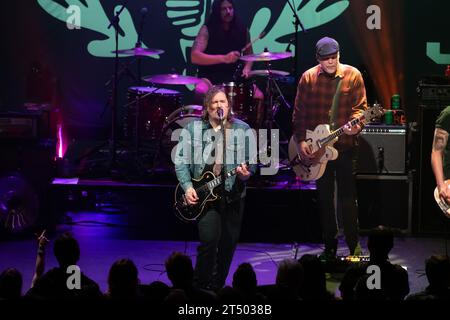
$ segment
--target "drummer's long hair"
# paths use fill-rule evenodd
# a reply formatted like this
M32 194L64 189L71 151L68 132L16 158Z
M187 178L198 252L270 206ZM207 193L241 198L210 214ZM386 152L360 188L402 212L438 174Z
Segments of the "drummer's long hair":
M212 86L207 92L204 98L202 117L203 121L208 121L209 119L208 109L211 104L213 99L215 95L221 92L224 93L228 103L229 111L227 117L227 123L230 124L233 122L234 118L232 111L230 102L228 98L228 96L223 86Z
M211 7L211 11L209 17L206 22L206 25L210 30L215 29L220 29L222 24L221 15L221 5L224 1L228 1L232 5L234 10L234 14L233 19L230 25L231 32L243 32L243 25L237 13L235 4L233 0L214 0ZM245 27L244 30L245 32Z

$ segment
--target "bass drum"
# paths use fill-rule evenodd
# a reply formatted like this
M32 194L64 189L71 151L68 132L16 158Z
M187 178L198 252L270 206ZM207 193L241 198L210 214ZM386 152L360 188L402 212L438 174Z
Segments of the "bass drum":
M201 118L202 109L198 109L192 108L193 106L184 106L178 111L176 116L174 116L170 119L170 115L167 119L167 123L164 127L161 139L161 150L165 158L171 160L171 154L178 142L180 132L176 129L182 129L189 123L193 121L200 120ZM203 108L200 106L195 106L193 107L198 107ZM184 108L184 111L180 110Z
M170 123L179 118L185 117L189 115L201 116L203 111L203 107L200 105L187 105L180 108L179 108L174 111L169 115L166 118L166 124L164 128L168 126L169 124Z
M126 106L124 124L124 138L131 138L136 137L136 130L140 140L150 140L157 139L160 135L168 115L181 107L181 93L177 91L168 89L151 87L130 87L128 90L128 103ZM139 99L139 110L137 107L138 97Z

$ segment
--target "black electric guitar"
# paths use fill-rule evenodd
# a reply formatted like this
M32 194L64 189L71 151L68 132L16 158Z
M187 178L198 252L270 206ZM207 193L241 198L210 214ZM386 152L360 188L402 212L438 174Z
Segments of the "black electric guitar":
M442 211L447 218L450 218L450 205L444 200L440 197L438 187L436 187L434 191L434 196L435 200ZM446 188L450 188L450 178L449 180L445 180L445 185L448 187Z
M306 132L306 142L310 147L313 154L316 154L316 158L314 161L303 159L300 156L299 145L292 136L289 143L289 159L294 171L298 177L305 181L310 181L319 179L323 174L326 168L327 162L331 160L335 160L338 156L338 151L332 146L344 132L344 127L345 125L330 133L330 126L327 124L321 124L316 127L314 131L308 130ZM352 126L362 123L368 122L383 115L383 110L381 106L377 104L365 110L361 116L350 121L349 124Z
M175 190L175 197L174 210L177 217L183 221L188 222L199 220L205 211L206 206L219 199L219 197L215 191L222 183L222 175L216 176L213 172L207 171L198 179L192 179L192 183L199 199L196 205L192 205L188 204L185 198L185 192L179 183ZM226 178L236 175L238 166L226 173ZM266 151L261 151L251 160L245 162L246 165L253 163L257 160L259 155Z

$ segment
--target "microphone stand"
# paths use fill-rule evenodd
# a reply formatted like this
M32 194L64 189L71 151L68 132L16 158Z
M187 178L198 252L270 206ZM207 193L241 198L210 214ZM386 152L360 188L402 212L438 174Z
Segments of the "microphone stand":
M135 110L135 139L134 143L135 153L135 160L137 161L139 154L140 145L139 132L140 128L139 127L140 101L145 97L140 97L140 93L138 88L135 102L136 102L134 106ZM141 21L139 26L138 35L137 41L134 48L142 48L142 33L145 20L145 17L147 13L147 8L142 8L141 11ZM137 61L137 69L138 75L136 83L137 87L141 87L142 82L141 75L141 56L139 55L136 57Z
M295 4L293 0L294 5L293 6L289 0L287 0L287 2L289 6L293 13L294 20L293 25L294 23L295 35L295 51L294 62L294 66L293 71L294 69L295 82L297 82L298 78L298 54L299 40L298 36L299 26L301 27L302 31L306 33L307 32L300 20L294 7Z
M113 26L115 29L115 68L114 73L113 92L112 115L111 135L110 148L110 168L114 167L116 163L116 127L117 117L118 83L118 64L119 66L118 50L119 44L118 46L119 25L119 21L120 21L119 17L121 13L125 7L125 3L111 20L109 25L107 29L109 29Z
M226 137L225 120L226 119L223 115L221 118L221 128L222 134L223 140L222 138L223 143L222 148L222 160L221 177L222 185L221 183L222 197L220 206L221 212L223 215L225 213L226 201L226 190L225 186L226 176L226 141L227 141Z

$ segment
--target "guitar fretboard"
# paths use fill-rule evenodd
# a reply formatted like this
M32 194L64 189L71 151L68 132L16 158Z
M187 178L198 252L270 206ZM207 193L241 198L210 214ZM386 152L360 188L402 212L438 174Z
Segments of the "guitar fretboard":
M208 189L212 190L213 189L220 185L222 182L222 177L220 174L219 176L207 183L207 185ZM230 177L236 174L236 169L238 168L235 168L230 171L226 173L226 178Z
M196 189L196 192L202 192L208 190L212 190L218 186L222 183L222 175L219 175L212 180L208 182L200 187ZM250 160L246 161L245 164L248 165L258 160L258 158L262 153L267 151L267 148L265 148L257 154ZM233 176L237 174L237 170L238 166L229 171L225 174L225 179Z
M338 129L334 131L328 136L318 141L319 147L321 147L325 146L331 142L336 138L340 136L344 133L344 127L347 125L343 125L345 126L342 126ZM357 118L350 121L350 126L353 126L361 122L361 121L364 117L365 116L361 116Z

